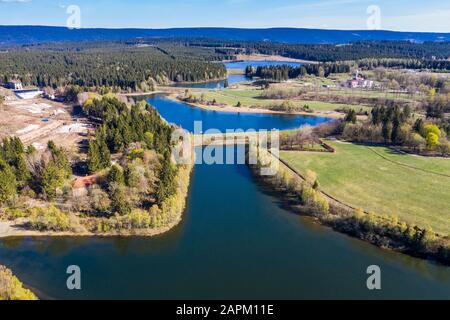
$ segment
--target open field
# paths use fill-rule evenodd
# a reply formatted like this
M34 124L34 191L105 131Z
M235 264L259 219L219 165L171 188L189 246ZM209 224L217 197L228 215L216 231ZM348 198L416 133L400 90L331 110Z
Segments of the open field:
M435 231L444 235L450 234L450 160L441 158L426 158L398 153L388 148L367 146L331 141L326 141L337 150L335 154L298 152L285 151L281 152L281 158L286 161L300 172L305 173L308 169L316 172L323 191L349 205L382 215L396 215L403 221L423 227L432 227Z
M400 101L407 101L409 102L424 98L424 95L418 94L420 93L412 94L401 92L394 92L390 90L383 90L376 88L370 90L361 88L350 88L342 87L342 84L352 77L350 74L331 74L328 78L324 78L313 76L305 76L301 78L289 80L289 82L278 83L270 85L274 88L290 88L294 89L309 88L310 93L326 95L335 95L353 97L375 98L390 99ZM323 88L324 85L335 85L331 88Z
M17 136L23 141L25 145L33 145L36 149L41 149L45 148L49 140L53 140L56 144L64 147L71 153L78 153L79 144L84 140L90 126L89 124L73 118L70 114L67 106L61 103L39 98L31 99L18 99L14 98L8 100L0 110L0 139L10 136Z
M261 97L262 90L252 89L226 89L222 90L195 92L195 96L199 98L203 94L205 100L210 101L215 99L218 104L224 104L232 106L236 106L239 101L243 107L258 107L263 108L281 104L285 100L267 99L262 99ZM354 106L343 104L338 104L315 101L306 101L290 99L296 107L301 108L306 105L309 105L310 110L324 112L334 111L337 109L348 108L368 110L371 108L364 106Z
M413 96L410 94L401 92L399 93L388 91L370 90L356 89L340 88L335 89L328 89L330 90L325 89L318 93L325 95L329 94L332 95L337 95L353 97L376 98L380 98L396 100L401 101L414 101L418 98L423 98L417 94Z

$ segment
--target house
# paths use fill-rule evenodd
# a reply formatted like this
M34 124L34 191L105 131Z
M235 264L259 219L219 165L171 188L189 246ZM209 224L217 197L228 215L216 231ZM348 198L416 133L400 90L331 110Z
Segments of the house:
M374 82L371 80L364 79L366 78L358 73L360 72L358 70L356 74L356 75L345 83L346 87L351 88L367 88L369 89L373 87Z
M17 90L23 90L23 86L20 80L12 80L8 82L7 82L5 87L8 89Z
M81 177L76 179L73 184L73 187L72 192L74 197L82 197L87 195L89 191L89 189L97 183L98 177L97 175L93 175L91 176Z

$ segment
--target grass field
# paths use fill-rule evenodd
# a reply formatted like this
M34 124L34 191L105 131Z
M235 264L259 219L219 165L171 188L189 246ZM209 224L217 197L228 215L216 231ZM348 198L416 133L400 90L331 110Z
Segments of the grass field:
M336 142L328 142L336 149L336 154L282 151L280 156L303 174L308 169L316 172L322 189L326 192L345 203L380 215L385 214L395 214L403 221L423 227L432 227L435 231L444 235L450 235L450 159L416 157L395 152L389 148L381 147L374 147Z
M343 89L338 89L322 90L321 94L326 95L336 95L353 97L376 98L380 98L391 99L401 101L414 101L421 97L418 95L412 96L408 94L404 93L395 93L389 92L373 91L358 89Z
M281 104L283 100L262 99L260 96L262 92L261 90L249 90L227 89L222 90L212 91L206 91L203 93L206 100L211 101L215 99L218 104L226 104L232 106L236 106L240 102L245 107L258 107L256 106L264 107ZM313 111L333 111L337 109L346 108L344 107L352 108L359 111L361 108L365 111L371 109L364 106L354 106L343 104L338 104L314 101L306 101L292 100L295 105L300 108L307 104ZM197 93L196 96L200 98L201 93Z

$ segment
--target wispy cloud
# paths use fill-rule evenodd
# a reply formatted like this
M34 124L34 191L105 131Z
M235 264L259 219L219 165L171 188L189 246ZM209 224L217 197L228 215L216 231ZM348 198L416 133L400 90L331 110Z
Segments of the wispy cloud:
M33 0L0 0L0 2L9 3L23 3L30 2Z
M283 10L307 9L331 7L352 4L359 4L369 2L373 2L373 0L330 0L328 1L320 1L308 3L302 3L293 5L283 6L279 6L278 9Z

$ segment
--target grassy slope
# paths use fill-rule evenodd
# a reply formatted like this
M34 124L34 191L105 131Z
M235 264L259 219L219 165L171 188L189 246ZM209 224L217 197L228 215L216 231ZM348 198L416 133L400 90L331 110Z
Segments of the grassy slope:
M298 152L281 152L281 156L302 173L309 169L316 172L322 189L333 196L350 205L380 214L397 214L401 220L424 227L430 226L436 231L446 235L450 234L450 178L434 174L432 172L450 174L450 160L446 159L416 157L409 155L398 154L387 148L381 147L371 147L335 142L329 143L337 149L337 154L326 154ZM405 164L416 168L407 167L400 164Z
M205 99L209 101L216 99L217 103L230 105L235 107L239 101L242 105L246 107L259 106L264 106L277 105L281 104L283 100L260 99L261 91L259 90L248 90L227 89L221 90L204 92ZM318 111L333 111L336 109L346 107L353 108L358 110L362 108L365 110L370 108L362 106L353 106L342 104L336 104L323 102L309 101L299 101L293 100L294 104L299 107L303 107L306 103L312 109ZM196 95L200 98L200 93Z

